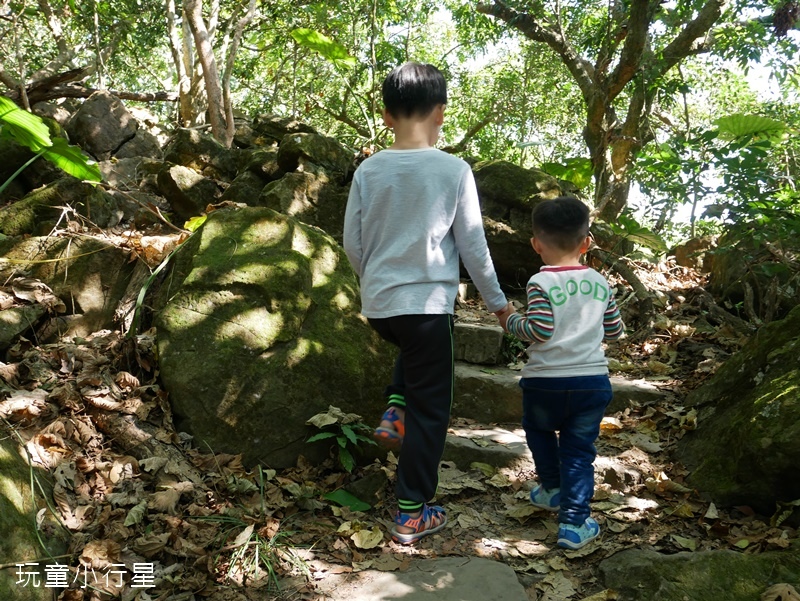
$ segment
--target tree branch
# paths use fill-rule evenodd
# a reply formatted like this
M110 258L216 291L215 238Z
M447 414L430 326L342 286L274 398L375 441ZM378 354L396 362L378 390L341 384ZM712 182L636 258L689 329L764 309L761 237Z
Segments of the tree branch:
M475 8L478 12L498 18L518 30L531 40L542 42L546 44L557 53L576 81L585 99L591 98L594 74L594 67L587 61L578 55L562 35L551 29L541 25L532 15L525 13L521 13L509 7L501 0L494 0L494 4L480 4Z
M617 66L609 77L609 101L617 97L627 84L634 76L639 67L648 39L648 32L654 12L650 0L632 0L627 27L627 32L624 45L621 52L619 62Z
M695 19L687 24L684 28L662 52L662 57L656 71L657 76L661 76L686 57L705 50L706 46L696 46L696 41L700 38L707 36L712 27L720 18L728 0L709 0L702 8Z
M443 151L451 154L465 151L469 141L473 138L484 128L495 121L498 116L494 109L491 109L485 117L474 124L470 127L460 141L453 145L450 145L442 148Z

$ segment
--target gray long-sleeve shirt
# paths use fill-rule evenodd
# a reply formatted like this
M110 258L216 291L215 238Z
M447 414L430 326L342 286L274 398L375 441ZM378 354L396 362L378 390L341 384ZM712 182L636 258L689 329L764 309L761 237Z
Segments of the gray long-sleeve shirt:
M412 314L453 314L459 279L459 256L490 311L497 311L505 307L507 301L499 286L486 241L476 187L471 169L465 161L434 148L408 150L383 150L364 161L356 171L349 194L344 223L344 249L361 282L362 314L370 319Z

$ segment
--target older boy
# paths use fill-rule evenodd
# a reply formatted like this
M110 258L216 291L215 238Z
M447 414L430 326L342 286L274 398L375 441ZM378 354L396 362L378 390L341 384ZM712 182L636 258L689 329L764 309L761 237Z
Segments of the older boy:
M540 481L529 495L534 506L559 512L558 546L578 550L599 536L600 527L590 515L590 503L594 490L595 442L605 410L612 397L606 360L601 342L622 336L623 326L613 295L605 278L579 261L590 245L588 207L577 198L561 197L539 203L533 210L533 247L546 264L527 283L527 313L500 316L501 324L512 334L531 343L520 383L523 390L523 426Z
M438 481L438 465L443 453L453 394L453 314L459 279L459 256L490 310L502 315L512 310L499 286L487 246L475 184L468 163L434 148L443 122L447 98L445 77L432 65L408 63L393 70L383 82L384 123L395 132L394 144L364 161L354 175L345 214L344 249L361 282L362 313L378 333L400 349L391 386L387 387L388 408L377 431L378 437L403 449L398 461L396 492L398 507L391 535L396 542L412 543L443 528L447 519L443 508L426 504L434 497Z

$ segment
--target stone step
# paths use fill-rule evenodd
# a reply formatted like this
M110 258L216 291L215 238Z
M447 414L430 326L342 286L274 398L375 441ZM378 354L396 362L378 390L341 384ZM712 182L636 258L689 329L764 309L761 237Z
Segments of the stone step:
M454 352L456 360L476 364L495 365L502 362L503 330L499 325L494 325L457 321L454 325Z
M381 555L375 560L376 568L347 574L325 573L325 577L317 580L318 591L324 594L329 601L373 601L395 599L406 601L527 601L529 598L512 568L499 562L477 557L448 557L432 559L414 559L407 566L393 555ZM446 530L439 536L448 536Z
M452 416L473 419L482 423L519 423L522 417L521 390L519 386L520 372L503 366L478 366L463 362L455 362L455 388ZM643 380L636 380L617 375L611 375L611 381L614 397L606 413L613 414L635 405L648 405L664 398L667 394L651 383Z

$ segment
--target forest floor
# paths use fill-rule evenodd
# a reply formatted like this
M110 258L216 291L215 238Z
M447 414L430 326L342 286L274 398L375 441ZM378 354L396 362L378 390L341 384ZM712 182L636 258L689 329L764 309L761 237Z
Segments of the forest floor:
M0 415L24 442L34 463L51 471L54 483L52 498L44 499L59 519L42 527L68 533L69 547L64 559L77 581L58 598L68 601L120 598L130 601L211 599L215 601L323 599L317 583L328 575L365 570L403 570L412 559L452 556L484 557L510 564L533 599L597 600L611 598L598 579L597 564L620 550L635 547L667 552L729 548L751 553L790 545L784 530L770 526L776 516L758 516L748 507L717 509L684 484L686 469L672 460L674 446L696 423L696 414L682 404L685 396L745 342L727 325L713 322L694 300L705 283L703 275L672 264L657 266L641 263L637 275L661 301L652 333L642 339L629 338L608 348L612 371L655 383L666 392L663 403L633 406L604 420L597 451L624 466L598 484L592 511L604 529L601 540L573 553L554 547L554 516L531 507L526 498L535 475L532 468L509 471L478 464L468 472L451 473L438 501L447 507L451 526L415 546L401 546L389 540L393 503L394 456L347 472L333 460L315 466L301 459L295 469L245 469L239 456L216 454L195 446L189 437L175 430L165 393L159 384L153 331L128 339L119 332L101 332L73 343L38 345L22 338L8 351L7 364L0 363ZM371 476L380 481L380 501L367 511L357 512L324 498L325 493ZM124 564L130 573L136 563L153 565L155 587L132 589L129 572L123 587L94 580L81 589L89 574ZM623 283L619 282L618 299L626 319L634 321L637 300ZM120 428L133 428L148 440L154 455L145 458ZM453 426L479 426L466 420L454 420ZM462 309L473 317L481 311L469 307ZM165 448L180 450L178 455L158 452ZM362 416L367 424L378 416Z

